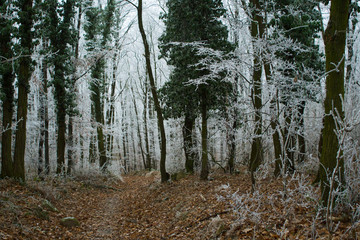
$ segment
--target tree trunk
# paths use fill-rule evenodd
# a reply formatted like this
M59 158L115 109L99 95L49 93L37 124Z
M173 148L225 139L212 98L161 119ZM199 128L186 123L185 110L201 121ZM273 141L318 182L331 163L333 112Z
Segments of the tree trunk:
M15 140L14 165L14 177L21 180L21 181L25 181L25 163L24 161L26 145L26 131L27 113L28 97L29 81L31 77L32 71L31 61L32 61L30 56L32 52L32 35L31 30L33 25L32 14L32 8L33 0L23 0L20 7L21 11L20 18L21 46L23 49L23 53L28 57L21 57L20 62L18 80L18 99L17 116L18 124L16 132Z
M135 114L137 126L137 134L139 139L139 143L141 154L142 159L144 164L144 166L146 166L144 150L143 149L141 133L140 128L139 116L136 103L134 94L133 96L133 102Z
M65 99L65 90L62 85L62 87L58 86L58 90L59 90L57 99L61 99L61 103L58 104L57 121L58 128L57 131L57 166L56 173L59 174L63 174L65 169L65 140L66 127L65 118L66 114Z
M74 137L73 128L74 130L73 121L74 115L72 112L70 115L69 113L68 132L68 158L67 175L71 175L72 172L74 167L74 144ZM75 61L77 61L79 57L79 44L81 27L82 7L82 3L80 2L78 13L77 25L76 30L77 28L77 33L75 47ZM74 75L71 81L71 84L74 92L77 93L76 81L75 78L76 70L74 67Z
M43 89L40 89L39 98L39 111L40 131L40 135L38 153L38 176L42 176L42 175L44 171L44 153L44 148L45 128L45 98ZM45 80L44 69L45 68L43 65L43 75L42 73L43 81L43 85L41 86L44 86L44 78ZM44 61L43 64L45 64Z
M161 182L165 182L169 180L169 175L166 171L166 139L164 123L162 112L158 98L153 74L150 59L150 51L148 43L143 25L142 12L142 0L139 0L137 9L138 13L138 24L139 28L142 38L145 51L145 55L147 71L149 76L150 85L156 111L158 120L158 126L160 130L161 142L161 155L160 162Z
M44 102L45 100L44 113L44 122L45 122L44 126L45 136L44 140L45 156L44 154L45 160L45 170L44 172L47 176L50 172L50 168L49 149L49 125L48 106L48 93L47 74L47 67L45 64L46 69L43 71L46 71L46 79L44 75L43 83L44 97L45 97Z
M261 113L262 103L262 83L261 79L262 75L262 66L260 53L259 46L258 47L254 41L253 46L254 50L253 71L253 102L255 111L255 115L254 119L255 123L254 134L255 135L252 142L250 162L249 165L249 169L251 173L253 187L255 183L254 173L257 169L261 163L263 158L262 139L262 117ZM251 33L252 39L262 38L264 33L264 28L265 28L261 11L262 8L260 4L259 0L251 0L250 3L254 9L252 12Z
M193 133L195 122L195 118L191 117L187 114L186 113L185 117L183 129L183 136L185 157L186 161L185 162L185 166L186 172L190 173L194 173L194 163L195 159L193 142Z
M239 117L236 111L235 109L233 114L234 116L233 122L229 133L228 139L229 137L228 144L229 153L228 162L228 167L230 174L232 174L234 173L235 165L236 145L236 130L238 126L238 117Z
M271 126L273 130L274 131L272 136L273 140L275 160L275 168L274 173L275 177L277 177L281 174L282 164L282 159L283 155L282 150L280 136L278 127L279 127L278 121L279 117L278 104L278 94L275 95L277 96L273 99L271 101L270 111L272 115L271 116Z
M2 162L1 167L2 165L1 172L1 178L9 177L13 177L13 172L12 149L12 127L13 105L14 92L13 83L14 77L12 73L12 69L10 64L4 64L4 67L6 67L5 73L3 74L3 78L1 79L2 83L2 91L4 92L3 105L3 117L2 122L3 126L1 154ZM5 49L1 49L3 53Z
M297 128L299 133L297 135L298 142L299 148L299 153L298 160L301 164L302 161L303 163L305 159L306 149L306 145L304 133L304 114L306 101L301 101L299 106L298 107L298 126Z
M201 104L200 102L201 108L202 125L201 134L202 149L201 168L200 179L203 180L207 180L208 178L209 171L208 160L208 148L207 143L208 143L207 139L208 135L207 130L207 95L206 90L204 86L201 86Z
M293 113L292 108L286 104L285 105L285 114L284 112L285 118L284 136L285 153L286 151L285 160L285 165L286 171L288 171L291 173L293 173L295 169L294 152L295 143L295 139L294 134L291 128L294 123L292 119Z
M151 169L151 165L152 159L151 161L150 146L149 140L148 123L147 115L148 109L148 91L146 87L145 93L144 106L143 115L144 121L144 125L145 143L146 159L144 167L149 170Z
M2 101L2 129L1 154L1 178L9 177L13 176L12 146L12 119L14 108L13 109L14 99L14 89L13 84L14 80L14 76L11 62L3 62L0 66L0 74L3 76L0 78L1 88L2 86L1 93L3 94ZM9 29L8 31L2 30L2 33L0 35L0 55L8 59L12 58L13 54L11 50L11 34ZM0 27L4 29L11 23L4 18L0 18ZM5 1L1 1L2 4Z
M106 171L106 167L107 159L106 154L105 141L103 131L104 118L103 115L103 108L101 99L102 97L101 90L102 86L101 85L103 80L102 77L102 68L103 62L102 64L103 59L98 62L93 70L92 75L92 81L90 84L90 88L92 92L91 94L91 98L94 111L94 118L96 122L97 138L97 142L99 153L100 158L99 162L99 166L102 171Z
M91 132L89 147L89 162L92 163L92 164L96 162L96 146L95 144L96 140L96 136L92 133Z
M116 62L117 58L117 54L116 52L113 58L113 64L112 81L111 85L109 101L110 105L107 116L107 123L108 127L112 128L113 122L114 124L115 112L115 99L116 79L116 75L117 67ZM112 159L113 145L113 141L114 139L112 131L111 130L109 135L108 133L107 140L107 151L111 157Z
M326 71L328 74L326 78L326 87L325 110L322 151L320 160L319 177L321 182L322 200L324 205L328 205L331 191L337 188L339 184L344 182L344 162L342 157L337 158L340 147L335 131L335 120L331 113L338 113L340 118L343 119L344 115L342 104L342 99L344 95L344 71L346 36L346 31L348 23L349 1L337 0L332 0L330 10L330 19L324 37L326 60ZM333 173L334 170L339 181L334 183L333 189L330 189L329 174Z
M68 162L67 171L67 175L71 175L71 174L73 170L74 165L73 154L73 144L74 140L73 129L73 117L71 116L69 116L68 131L68 140L69 144L68 145Z

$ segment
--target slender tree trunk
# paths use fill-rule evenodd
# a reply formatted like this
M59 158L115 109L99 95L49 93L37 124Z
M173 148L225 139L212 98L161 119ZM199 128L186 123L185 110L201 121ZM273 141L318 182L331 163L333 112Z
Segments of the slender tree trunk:
M95 134L91 131L90 135L89 150L89 162L92 164L96 162L96 144L96 138ZM92 104L91 109L91 128L94 129L95 129L94 122L95 122L94 117L94 108Z
M236 131L238 123L238 117L236 113L237 112L234 112L234 115L235 119L233 119L233 123L230 130L229 137L228 147L229 149L228 166L230 174L232 174L234 173L235 165L236 144Z
M45 156L44 154L45 160L45 170L44 172L47 176L50 172L50 164L49 145L49 124L48 105L48 93L47 74L47 65L44 65L45 69L43 69L44 73L46 72L46 75L44 75L43 83L44 97L44 105L45 103L44 110L44 133L45 135L44 142Z
M107 166L106 167L107 159L106 154L105 141L103 131L104 120L103 113L103 108L101 99L102 97L101 90L102 75L101 71L103 63L98 62L93 70L92 74L93 82L91 82L90 89L92 90L91 97L93 107L94 111L94 118L96 122L97 138L97 142L99 153L100 158L99 162L99 166L102 171L105 171Z
M255 115L254 119L255 123L254 134L255 135L252 142L251 153L249 168L251 175L252 183L254 187L255 182L254 173L260 165L263 159L262 134L262 116L261 112L262 106L262 66L260 53L259 48L254 42L253 44L254 51L253 70L253 102L255 111ZM251 0L250 3L254 9L252 11L251 36L255 39L262 38L264 34L264 30L265 28L261 11L262 9L259 0Z
M301 101L299 106L298 107L298 126L297 128L299 132L297 135L298 142L299 148L299 152L298 161L300 162L304 162L305 158L306 150L306 145L304 133L304 118L305 106L306 102L305 101Z
M91 132L89 147L89 162L93 164L94 163L96 162L96 136L92 133Z
M193 142L193 133L195 122L195 118L191 117L187 114L186 113L185 117L183 129L183 134L184 148L186 163L185 161L185 166L186 172L190 173L194 173L194 163L195 159Z
M14 177L21 180L21 181L25 181L25 163L24 161L26 145L26 131L27 113L28 97L29 81L31 77L32 71L31 61L31 57L27 56L20 59L20 69L18 77L18 99L17 116L18 124L16 132L15 140L14 165ZM25 55L31 55L32 49L32 35L31 31L33 24L32 8L33 2L32 0L25 0L21 2L20 10L21 9L20 21L21 41L21 45L24 51Z
M122 132L123 136L122 136L123 160L124 167L125 171L127 171L126 166L127 168L127 162L128 154L127 147L128 143L127 138L126 139L128 129L127 124L125 121L126 114L125 113L125 105L123 101L121 104L122 105L121 110L122 108Z
M68 131L68 158L67 175L71 175L72 172L74 167L74 161L73 157L74 153L74 137L73 128L74 130L73 122L74 114L69 114ZM75 48L75 61L77 61L79 57L79 46L80 34L81 26L82 8L82 4L81 2L78 11L77 27L77 32ZM77 94L77 90L75 76L76 70L74 67L74 74L73 78L71 82L73 89Z
M42 176L42 175L44 171L44 153L44 148L45 128L45 98L44 94L40 89L39 104L40 104L39 111L40 131L40 135L38 153L38 176ZM44 74L43 77L44 79Z
M295 169L294 153L295 141L294 133L293 133L291 124L294 124L292 119L293 113L292 108L286 104L285 109L285 114L284 112L285 118L284 137L286 153L285 166L287 171L291 173L293 173Z
M112 128L113 122L114 124L115 112L115 96L116 82L117 62L116 64L117 58L117 54L116 52L113 58L113 67L112 80L111 84L110 95L109 100L110 106L108 111L107 122L108 127ZM113 148L113 139L114 139L112 131L109 132L111 132L107 137L107 150L110 156L112 156Z
M13 81L14 77L12 73L12 69L11 69L9 64L7 65L8 69L3 76L2 83L2 91L4 92L3 105L3 116L2 122L3 126L1 154L2 162L1 167L2 165L1 172L1 178L8 177L12 177L13 175L12 147L12 127L13 105L13 98L14 94Z
M71 175L73 170L74 165L73 154L73 149L74 143L73 145L74 140L73 129L73 117L71 116L69 116L68 131L68 143L69 141L68 148L68 162L67 171L67 175Z
M339 184L344 182L344 161L340 154L339 160L337 157L340 150L338 139L335 132L335 121L336 121L331 113L338 113L340 118L343 119L344 115L342 104L342 99L344 95L344 71L346 36L346 30L348 25L349 1L337 0L331 0L330 17L324 37L326 60L326 71L328 74L326 78L326 87L325 110L322 150L319 171L319 178L321 182L322 200L324 205L328 205L331 191L337 188ZM330 188L329 175L333 173L334 170L339 181L340 182L335 181L332 189Z
M271 126L273 130L273 136L272 134L274 148L275 162L275 168L274 173L275 177L277 177L281 174L282 164L282 159L283 155L282 150L280 136L280 130L278 129L279 125L278 120L279 122L279 111L278 107L279 103L278 95L277 92L275 98L271 100L270 113L271 111Z
M164 123L162 112L158 98L153 74L150 59L150 51L148 43L143 25L142 12L142 0L139 0L137 9L138 13L138 22L139 28L142 38L145 51L145 55L147 71L149 76L150 85L156 111L158 120L158 126L160 130L161 142L161 152L160 163L161 181L166 183L169 179L169 175L166 171L166 139Z
M0 69L2 77L0 80L2 91L4 95L2 99L2 129L1 154L1 178L9 177L13 176L12 146L12 118L14 110L14 89L13 85L14 77L13 70L10 62L1 63ZM0 55L6 58L10 59L13 55L11 49L11 39L10 30L6 31L4 30L0 36ZM10 24L10 22L7 22L5 18L3 19L0 18L1 27ZM1 1L2 3L5 1Z
M65 98L64 100L65 94L65 89L59 86L58 87L59 93L58 100L60 97L62 103L58 104L57 123L58 127L57 132L57 166L56 173L59 174L63 174L65 169L65 148L66 140L65 136L66 130L66 125L65 121L66 113Z
M148 108L148 93L147 88L145 92L144 107L143 114L144 122L144 126L145 142L146 160L144 165L145 169L151 169L151 162L152 162L151 158L149 141L148 124L147 114Z
M144 164L144 166L146 166L144 150L143 151L143 146L141 134L140 127L139 116L137 107L134 95L133 98L133 102L136 119L137 125L137 134L139 139L139 143L141 154L142 159Z
M206 90L204 86L202 86L201 93L201 104L200 102L201 107L202 127L201 131L202 151L202 155L200 179L203 180L207 180L208 178L209 171L208 160L208 143L207 139L208 135L207 128L207 95Z

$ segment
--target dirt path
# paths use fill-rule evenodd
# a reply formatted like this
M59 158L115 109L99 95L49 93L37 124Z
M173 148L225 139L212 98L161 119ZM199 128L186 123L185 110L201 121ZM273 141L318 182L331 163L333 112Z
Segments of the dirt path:
M310 239L313 233L314 209L300 206L297 201L303 199L302 194L292 196L291 201L282 202L279 193L283 187L280 180L267 179L258 185L264 186L260 189L261 195L254 195L248 194L250 190L249 176L245 175L232 176L225 174L216 174L211 181L199 181L198 176L187 176L179 181L160 184L158 173L148 174L144 173L140 175L125 176L123 181L100 176L91 178L87 177L69 180L60 178L51 179L45 182L32 182L25 186L8 180L0 180L0 239L110 239L133 240L142 239L146 240L159 239L254 239L280 239L283 233L286 239ZM337 233L333 235L333 239L354 239L345 237L350 226L348 222L339 222ZM318 239L327 239L329 235L323 221L319 220L316 224L315 232ZM60 224L60 219L71 216L79 220L81 226L71 227L65 227ZM51 202L59 211L51 211L45 208L43 204L45 200ZM228 196L236 191L238 195L247 196L238 202ZM262 219L257 224L253 219L254 214L258 214ZM238 207L239 211L235 212L233 206ZM225 199L219 201L219 195ZM239 217L245 219L239 223ZM359 230L357 227L354 231L358 234ZM232 190L227 192L226 188Z

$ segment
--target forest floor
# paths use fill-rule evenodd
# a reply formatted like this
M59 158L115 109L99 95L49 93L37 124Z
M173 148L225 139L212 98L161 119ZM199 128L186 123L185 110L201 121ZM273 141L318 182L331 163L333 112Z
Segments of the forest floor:
M360 227L343 213L331 216L333 233L329 233L322 211L316 209L314 200L310 194L317 195L316 188L311 188L306 179L301 177L283 180L268 178L258 181L258 191L251 193L250 177L246 174L232 175L220 173L211 174L211 181L200 181L197 176L186 176L179 180L164 184L159 183L159 172L138 172L140 173L125 175L122 179L106 176L79 176L72 178L50 178L43 181L28 181L25 186L11 180L0 180L0 239L331 239L358 239L360 235ZM65 217L74 217L80 222L79 226L63 226L60 220ZM284 184L288 185L288 190L284 190Z

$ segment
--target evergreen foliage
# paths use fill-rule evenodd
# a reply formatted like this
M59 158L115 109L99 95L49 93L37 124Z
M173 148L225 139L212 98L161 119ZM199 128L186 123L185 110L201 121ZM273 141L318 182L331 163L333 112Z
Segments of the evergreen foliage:
M199 113L201 105L203 121L207 118L206 114L209 109L218 109L226 103L225 97L231 94L232 85L230 83L222 82L222 76L208 78L199 85L192 84L191 80L199 79L208 76L209 72L201 62L207 55L199 53L199 48L209 48L227 53L234 49L233 45L227 41L228 33L226 26L221 22L220 18L226 13L220 0L198 0L194 1L186 0L169 0L167 3L168 13L161 16L165 23L166 28L163 34L159 39L161 43L160 48L162 56L167 60L168 64L174 67L170 76L170 81L166 83L160 91L165 105L165 117L176 117L185 116L186 119L194 119ZM207 158L207 146L203 150L203 157ZM207 138L207 134L203 133L203 138ZM193 172L192 167L189 167L188 171ZM207 174L204 174L204 178L207 178ZM183 143L186 145L192 143Z

